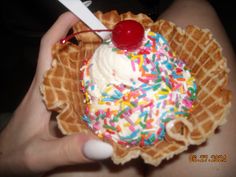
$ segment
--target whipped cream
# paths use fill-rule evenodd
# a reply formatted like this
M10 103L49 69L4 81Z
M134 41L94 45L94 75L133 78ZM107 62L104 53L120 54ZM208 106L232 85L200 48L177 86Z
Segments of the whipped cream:
M102 44L102 45L98 47L93 56L91 59L90 65L91 67L89 71L91 75L85 75L84 78L85 82L89 81L94 83L95 90L91 90L89 89L88 91L91 96L99 98L109 84L119 85L122 84L126 85L131 87L133 85L133 81L140 84L142 83L137 80L141 75L141 74L138 70L134 71L133 72L132 67L129 60L127 60L127 56L114 52L112 46L106 44ZM139 65L135 63L136 67Z

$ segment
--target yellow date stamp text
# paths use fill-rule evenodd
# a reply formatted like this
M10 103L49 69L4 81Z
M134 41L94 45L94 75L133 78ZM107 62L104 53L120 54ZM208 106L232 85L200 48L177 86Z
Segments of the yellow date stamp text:
M190 162L203 163L205 162L214 163L227 162L227 158L228 158L226 154L198 154L200 155L196 154L190 154L189 156L189 160Z

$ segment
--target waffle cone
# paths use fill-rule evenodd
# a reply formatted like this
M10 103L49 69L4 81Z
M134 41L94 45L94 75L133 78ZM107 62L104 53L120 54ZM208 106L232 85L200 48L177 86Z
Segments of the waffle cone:
M130 12L122 14L118 14L116 10L105 13L98 11L96 15L104 25L111 29L118 21L126 19L133 19L143 24L143 26L161 34L168 40L171 48L179 59L184 60L187 66L191 71L196 80L198 88L197 100L189 119L179 118L167 123L165 140L159 142L155 145L142 147L136 146L127 147L110 141L114 148L112 159L116 164L122 164L134 158L141 156L145 162L156 166L160 164L162 160L169 159L175 155L187 150L189 144L198 145L206 141L209 136L213 134L217 127L224 123L231 104L231 92L226 89L229 69L227 67L225 58L222 55L222 50L220 46L212 36L209 30L190 25L183 29L168 21L160 20L153 22L149 17L144 14L135 15ZM46 74L41 89L44 101L48 109L58 112L57 119L59 127L63 134L67 135L79 132L93 133L87 127L81 118L84 112L84 96L80 89L80 68L91 56L101 41L100 38L93 33L84 33L77 36L77 40L80 41L78 46L68 42L63 45L58 43L53 47L52 52L53 59L52 63L52 67ZM73 27L74 31L80 31L89 28L80 21Z

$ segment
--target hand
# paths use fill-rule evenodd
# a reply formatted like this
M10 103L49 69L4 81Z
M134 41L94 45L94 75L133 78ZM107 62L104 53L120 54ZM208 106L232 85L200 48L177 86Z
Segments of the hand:
M51 49L54 44L66 35L69 30L78 19L71 13L67 12L59 17L55 23L43 37L41 41L37 67L35 76L29 89L23 100L14 113L10 122L0 135L0 173L5 175L14 176L38 174L45 172L59 166L66 165L89 162L89 161L107 158L112 154L112 148L110 145L94 139L91 135L77 134L60 138L56 137L50 130L50 122L51 112L47 110L43 102L39 89L40 85L42 82L44 73L50 68L51 60Z

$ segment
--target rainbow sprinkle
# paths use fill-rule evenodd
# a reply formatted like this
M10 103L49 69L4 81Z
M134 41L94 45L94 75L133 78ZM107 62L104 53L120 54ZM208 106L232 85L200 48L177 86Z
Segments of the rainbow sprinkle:
M183 117L187 118L192 110L196 96L197 88L195 80L191 75L184 62L173 55L167 42L160 34L149 31L147 31L142 47L133 52L129 52L124 50L120 50L114 47L110 41L106 41L105 45L112 47L112 51L120 55L125 55L129 61L133 72L137 71L142 74L135 80L131 78L130 81L132 85L127 85L123 83L119 84L107 84L103 90L99 90L101 97L95 98L89 94L98 90L95 82L90 76L90 72L93 68L92 64L88 62L83 72L83 77L81 82L86 98L85 100L87 104L86 112L83 119L94 132L101 138L109 139L123 145L129 146L136 145L143 146L152 145L164 139L166 132L165 126L169 121Z

